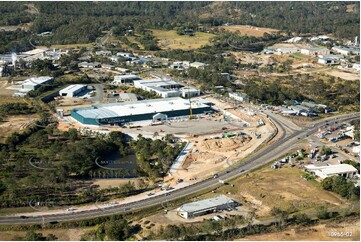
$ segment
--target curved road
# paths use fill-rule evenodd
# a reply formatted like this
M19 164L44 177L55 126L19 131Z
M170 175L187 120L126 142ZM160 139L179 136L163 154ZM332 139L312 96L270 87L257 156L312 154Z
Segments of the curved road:
M330 118L315 122L310 127L306 127L302 130L295 131L291 134L286 136L286 130L276 117L274 116L273 122L278 125L281 136L279 140L267 146L251 157L219 174L219 178L217 179L210 178L180 189L164 194L148 198L140 201L99 209L77 212L76 211L59 214L53 214L45 216L31 216L24 218L17 216L0 216L0 224L30 224L48 222L60 221L77 220L91 218L125 212L144 208L156 205L161 205L165 200L168 201L174 200L212 187L216 187L220 185L219 180L228 181L239 176L245 172L256 169L285 154L288 149L295 143L309 135L317 132L318 126L326 123L326 120L331 121L337 120L339 122L350 121L360 117L360 113L353 113Z

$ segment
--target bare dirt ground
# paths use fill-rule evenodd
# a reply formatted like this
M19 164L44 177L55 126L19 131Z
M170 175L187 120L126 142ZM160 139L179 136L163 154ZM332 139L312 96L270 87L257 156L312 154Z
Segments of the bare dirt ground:
M8 89L6 88L12 85L8 83L7 78L2 77L1 79L0 77L0 95L3 96L11 96L17 91L15 90Z
M333 70L325 72L326 74L337 77L347 80L360 80L360 78L359 74L355 73L345 72L341 70L339 70L333 69Z
M4 117L2 121L0 123L0 140L4 140L10 134L14 132L18 132L26 128L31 124L37 120L38 116L36 114L32 115L20 115Z
M351 222L342 223L337 225L333 224L321 224L314 226L299 228L295 227L284 231L264 234L260 235L254 235L239 239L235 240L260 241L258 240L267 241L294 241L298 240L307 241L360 241L360 220L350 221ZM339 237L335 236L330 236L330 232L349 232L350 236Z
M174 173L170 179L175 181L178 179L184 179L186 180L194 178L198 179L207 177L224 169L244 158L251 153L264 142L267 138L271 136L274 130L269 121L262 116L253 115L253 113L243 109L237 109L235 110L227 109L228 112L242 119L242 122L248 122L248 127L240 128L235 132L243 132L247 134L243 136L235 138L230 138L214 139L215 134L211 135L205 135L193 138L187 138L194 144L191 151L181 166L181 169ZM222 109L232 107L230 104L213 98L206 98ZM258 121L261 117L265 121L266 125L257 128ZM255 132L261 135L261 138L257 139L251 132ZM221 135L224 131L220 133Z
M91 102L85 100L81 98L77 98L75 97L73 98L65 98L58 101L58 107L60 108L64 108L64 106L71 106L71 108L75 107L79 107L81 105L86 105L84 104L90 105Z
M232 32L239 31L241 35L245 35L252 36L260 37L264 35L264 33L268 33L270 34L278 31L280 30L269 28L265 28L252 26L246 25L234 25L232 26L226 26L218 27Z
M139 183L142 178L131 178L123 179L125 178L120 178L118 179L94 179L93 181L93 185L98 185L99 187L97 188L102 189L106 189L111 188L118 187L121 185L123 185L129 182L134 183L135 187L139 187Z

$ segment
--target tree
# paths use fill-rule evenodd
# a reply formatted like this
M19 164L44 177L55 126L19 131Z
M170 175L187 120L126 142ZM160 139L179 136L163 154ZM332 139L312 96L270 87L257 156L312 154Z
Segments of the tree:
M336 193L343 197L347 198L348 199L356 199L360 196L359 195L358 187L355 187L353 182L348 180L343 177L339 176L331 176L333 177L328 177L322 180L321 185L323 189L331 191Z
M306 215L308 214L302 213L298 214L292 216L294 217L292 217L294 221L296 224L305 225L309 224L310 220L310 218Z
M29 230L26 234L25 238L24 236L24 241L41 241L45 240L45 239L42 233L37 233L33 230Z
M284 224L286 219L288 218L289 212L285 210L281 210L283 209L277 207L273 207L271 211L271 214L276 217L279 221L279 225L281 228Z
M153 138L155 138L156 139L159 135L160 134L156 131L155 133L154 131Z
M316 210L316 216L320 219L326 219L330 218L330 214L327 209L326 207L322 206L320 207Z
M331 148L324 146L323 146L320 153L322 154L320 155L331 155L332 153L332 152Z
M78 133L76 129L75 128L71 128L67 131L67 135L66 136L72 141L78 140L79 136L78 138Z
M125 219L121 219L121 220L106 223L105 228L104 226L106 237L107 235L108 239L115 241L122 241L126 240L129 236L130 235L129 232L130 228L126 220Z

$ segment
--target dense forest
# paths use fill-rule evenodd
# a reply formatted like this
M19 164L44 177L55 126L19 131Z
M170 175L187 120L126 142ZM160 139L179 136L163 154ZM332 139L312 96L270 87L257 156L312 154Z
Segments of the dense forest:
M134 153L138 158L135 162L138 175L146 179L154 180L165 176L175 158L183 147L182 143L174 143L169 135L165 140L156 140L146 139L140 136L138 141L128 142L126 137L122 132L114 131L107 136L99 134L95 137L81 137L75 128L65 132L61 132L54 127L54 121L47 117L46 113L42 113L42 119L21 133L16 132L9 136L4 144L0 144L0 207L27 206L28 201L51 201L56 204L68 205L105 200L109 198L127 196L146 191L149 184L144 182L142 186L137 188L131 183L112 188L99 190L88 182L93 178L104 178L129 177L130 171L125 169L109 170L98 165L97 160L106 160L109 154L119 153L120 158ZM10 105L1 105L2 110Z
M345 38L353 38L359 35L359 2L200 2L175 2L33 2L2 2L0 9L1 17L0 26L22 25L26 23L32 23L26 28L31 31L24 30L19 33L1 33L0 38L1 43L0 48L1 52L14 50L19 51L30 47L28 41L30 34L34 44L62 44L95 42L104 32L114 27L116 34L125 34L129 29L141 35L146 28L177 30L187 28L205 31L211 27L227 23L236 24L243 24L274 28L287 33L303 34L312 33L320 34L325 33L333 33L336 37ZM47 31L54 33L49 37L40 37L35 35ZM153 38L148 35L139 39L148 43ZM153 44L149 44L146 49L156 51L157 47ZM8 46L9 42L17 43ZM260 48L256 44L253 48ZM243 41L248 42L253 39Z

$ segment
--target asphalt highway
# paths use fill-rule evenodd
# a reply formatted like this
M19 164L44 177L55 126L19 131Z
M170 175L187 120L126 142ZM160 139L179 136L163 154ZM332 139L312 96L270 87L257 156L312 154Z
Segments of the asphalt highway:
M350 121L360 117L360 113L355 113L351 114L341 115L314 122L308 127L306 127L301 130L295 130L286 136L286 131L284 126L276 115L272 115L272 120L278 127L278 131L281 135L278 141L268 145L242 162L229 168L223 172L218 174L220 176L216 179L210 178L198 182L189 186L166 193L161 195L150 197L146 199L134 202L93 210L84 211L76 212L78 211L67 212L60 214L52 214L44 216L29 216L25 218L18 216L0 216L0 224L39 224L49 222L56 222L74 220L78 220L128 212L132 210L144 209L148 207L157 205L161 206L162 203L167 202L207 189L222 185L218 180L228 181L239 176L244 173L258 168L285 154L292 145L312 134L316 133L319 126L326 124L326 121L332 122L336 120L339 122Z

